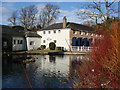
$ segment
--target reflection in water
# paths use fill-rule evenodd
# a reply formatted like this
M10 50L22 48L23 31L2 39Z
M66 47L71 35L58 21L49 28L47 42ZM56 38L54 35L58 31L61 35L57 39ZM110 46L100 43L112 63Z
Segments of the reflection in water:
M85 60L89 60L88 57L84 56L79 56L73 55L75 56L68 55L60 56L62 55L57 56L41 55L24 55L24 57L28 57L31 56L35 58L36 60L36 62L34 62L23 64L24 66L24 68L22 67L20 63L14 63L13 60L17 59L19 57L23 57L23 55L14 55L10 56L3 56L2 62L3 60L3 88L30 88L28 81L26 77L24 69L25 69L27 73L27 77L28 77L30 82L34 88L67 88L71 88L73 84L73 79L75 80L74 76L75 77L77 77L77 73L75 69L76 67L76 65L80 65L83 63L80 61Z
M55 64L56 58L56 57L52 55L52 57L50 54L49 59L50 62Z

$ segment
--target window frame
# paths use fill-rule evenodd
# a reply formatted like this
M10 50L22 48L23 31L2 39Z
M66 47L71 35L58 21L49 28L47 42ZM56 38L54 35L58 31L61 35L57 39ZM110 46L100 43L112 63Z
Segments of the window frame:
M59 34L61 31L62 30L58 30Z
M43 44L44 43L47 41L43 40Z
M29 45L35 45L35 41L31 41L30 40Z
M52 33L50 32L52 31L48 31L48 34Z
M57 40L54 40L54 43L57 43Z
M55 33L56 33L56 30L52 31Z
M47 32L43 31L43 35L44 34Z
M14 40L13 42L14 46L16 44L16 40Z

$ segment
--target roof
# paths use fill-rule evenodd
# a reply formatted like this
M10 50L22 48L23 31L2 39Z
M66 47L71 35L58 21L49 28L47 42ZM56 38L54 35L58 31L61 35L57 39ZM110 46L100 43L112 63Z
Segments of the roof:
M39 35L35 32L27 32L27 37L42 37Z
M25 31L25 28L21 26L13 26L11 27L17 30L24 31ZM27 29L27 31L32 31L29 29Z
M19 30L17 26L17 28L14 27L14 28L10 26L2 25L0 25L0 29L2 29L2 34L4 34L12 36L25 37L26 32L25 31L24 29L23 31L24 28L19 27ZM36 33L38 32L27 31L27 36L30 37L42 37Z
M79 30L88 31L92 31L95 30L91 27L84 25L70 22L67 22L66 27L67 28L71 28L73 30ZM49 30L58 29L62 29L63 27L63 23L57 23L53 24L47 27L42 29L43 30Z
M1 30L2 29L2 34L6 34L12 36L17 36L24 37L24 32L20 32L17 30L16 30L13 28L9 26L4 25L0 25ZM2 27L2 28L1 28L1 27Z

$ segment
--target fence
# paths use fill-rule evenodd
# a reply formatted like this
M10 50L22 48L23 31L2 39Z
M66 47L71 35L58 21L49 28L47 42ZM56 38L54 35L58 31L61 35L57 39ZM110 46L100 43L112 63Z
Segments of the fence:
M86 52L90 52L92 49L92 47L80 46L72 46L72 51L77 51Z

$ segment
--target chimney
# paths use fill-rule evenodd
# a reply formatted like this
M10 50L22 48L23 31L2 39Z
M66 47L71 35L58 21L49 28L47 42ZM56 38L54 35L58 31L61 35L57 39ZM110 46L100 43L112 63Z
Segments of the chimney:
M66 28L67 19L66 16L63 18L63 28Z

